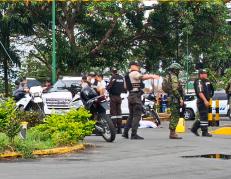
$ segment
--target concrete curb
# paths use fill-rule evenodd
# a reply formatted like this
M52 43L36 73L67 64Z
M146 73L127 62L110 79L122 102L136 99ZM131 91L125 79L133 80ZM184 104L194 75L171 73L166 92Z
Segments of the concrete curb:
M53 148L51 149L37 150L33 151L33 154L36 155L40 156L45 155L55 155L68 153L72 152L76 152L81 151L87 148L91 147L95 147L95 145L86 143L87 144L79 144L74 146L66 147ZM0 153L0 159L3 158L15 158L22 157L22 154L18 152L9 152L5 153Z

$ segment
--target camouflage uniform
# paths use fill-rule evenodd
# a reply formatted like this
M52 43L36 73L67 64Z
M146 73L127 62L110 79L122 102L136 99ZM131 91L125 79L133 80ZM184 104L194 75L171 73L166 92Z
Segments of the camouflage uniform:
M180 137L176 134L175 130L179 120L180 116L180 111L181 107L180 104L183 100L183 90L178 77L179 73L182 68L180 64L176 63L174 63L170 65L168 69L170 72L168 76L169 80L168 81L172 84L168 84L171 85L171 90L168 91L169 100L170 104L171 113L171 117L169 125L170 132L169 137L171 139L182 139L182 137Z
M180 99L184 100L182 94L180 94L180 86L181 88L177 75L173 73L170 73L170 76L172 84L172 93L170 95L171 101L170 105L171 113L171 117L169 127L170 130L175 130L179 120L180 116L180 107L181 109L180 103Z

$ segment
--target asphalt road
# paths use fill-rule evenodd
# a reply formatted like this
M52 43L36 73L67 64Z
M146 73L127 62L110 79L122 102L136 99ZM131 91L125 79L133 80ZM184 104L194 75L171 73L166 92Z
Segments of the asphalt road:
M95 148L88 149L81 153L75 153L59 156L42 158L34 160L26 160L0 161L0 179L109 179L155 179L176 179L180 178L185 179L207 179L227 179L231 178L231 160L225 160L209 158L182 158L182 156L186 156L206 154L231 154L230 146L231 136L213 136L212 138L196 137L188 131L180 135L185 138L182 140L169 140L167 122L164 122L163 128L151 129L140 129L139 133L146 139L142 141L137 141L125 139L118 135L114 143L107 143L100 137L93 136L85 138L87 142L95 144ZM191 122L187 122L187 127L191 127ZM225 121L226 124L231 124L231 121Z

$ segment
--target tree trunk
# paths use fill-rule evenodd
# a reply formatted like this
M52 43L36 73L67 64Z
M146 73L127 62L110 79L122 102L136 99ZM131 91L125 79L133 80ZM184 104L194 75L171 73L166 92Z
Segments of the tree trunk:
M5 92L5 96L8 97L9 95L9 87L8 72L8 57L4 49L2 48L4 47L1 47L2 51L1 49L2 53L3 61L4 77ZM2 37L2 42L4 46L5 49L9 51L9 46L10 44L9 39L10 41L9 36L9 34L8 33L4 33L4 35Z
M8 65L6 56L4 54L3 58L3 62L4 74L4 80L5 84L4 82L5 86L5 96L8 97L9 95L8 80Z

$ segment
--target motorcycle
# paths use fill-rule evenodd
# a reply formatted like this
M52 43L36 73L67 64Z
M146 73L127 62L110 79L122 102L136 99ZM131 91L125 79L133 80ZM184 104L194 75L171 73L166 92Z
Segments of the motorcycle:
M142 100L143 106L143 113L142 118L144 119L149 117L153 118L156 125L159 126L161 125L161 121L156 109L155 106L156 99L154 95L152 94L146 94L144 95L143 96L143 102Z
M39 113L39 118L42 118L46 115L44 115L42 95L43 88L40 86L33 86L29 88L29 93L25 93L24 91L18 91L16 96L15 94L16 106L17 106L16 109L18 109L22 111L35 111Z
M109 106L108 102L105 97L106 96L99 96L94 89L88 86L83 88L80 91L79 85L74 85L72 84L70 88L65 88L68 90L72 93L73 97L73 102L72 100L73 105L78 104L76 107L77 109L79 106L78 100L81 100L84 107L88 110L89 110L92 115L92 120L96 120L95 129L95 134L97 135L101 135L104 139L104 140L108 142L112 142L115 140L116 134L116 130L112 121L110 117L106 113L106 112L109 108ZM76 97L78 92L80 92L80 93L79 97Z

